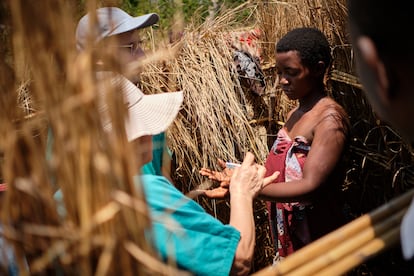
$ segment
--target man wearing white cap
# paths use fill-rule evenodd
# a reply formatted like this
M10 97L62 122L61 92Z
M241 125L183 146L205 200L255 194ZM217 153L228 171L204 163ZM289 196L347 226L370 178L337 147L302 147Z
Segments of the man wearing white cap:
M225 225L210 215L197 203L180 192L165 177L156 175L137 175L137 182L142 183L152 220L155 246L164 261L175 261L178 268L189 271L197 275L227 275L231 274L246 275L250 272L255 242L255 229L253 213L253 201L262 187L276 180L277 172L265 179L266 168L255 163L253 154L247 153L241 167L236 168L231 180L230 191L230 200L231 208L229 225ZM138 159L142 165L151 161L151 137L166 130L178 113L182 100L182 92L145 95L131 82L122 76L118 75L111 79L112 85L122 88L128 106L129 114L125 127L128 139L142 156ZM134 30L149 26L158 21L158 15L152 14L136 17L132 17L118 8L101 8L96 11L97 19L97 25L92 34L87 30L91 30L89 14L84 16L80 21L76 32L78 41L77 46L81 50L88 46L88 41L95 43L101 43L104 38L111 37L116 39L119 47L114 47L115 53L124 64L135 59L142 51L134 34ZM110 130L112 125L109 120L103 120L104 127ZM125 51L124 45L130 45L129 51Z
M96 10L97 27L94 31L90 31L91 17L88 15L83 17L79 22L76 31L77 48L81 51L88 47L103 47L108 46L115 50L116 56L121 66L134 62L142 58L145 54L141 46L142 41L137 32L137 30L154 25L159 21L159 15L152 13L136 17L131 16L121 9L114 7L104 7ZM167 146L165 133L161 132L153 136L153 157L152 161L144 165L141 169L144 174L152 174L163 175L170 179L171 161L171 157ZM139 79L139 74L128 74L128 79L136 84ZM109 38L117 38L111 43L106 43ZM127 85L133 90L138 90L130 85ZM162 112L168 113L169 109ZM157 116L158 120L164 119Z

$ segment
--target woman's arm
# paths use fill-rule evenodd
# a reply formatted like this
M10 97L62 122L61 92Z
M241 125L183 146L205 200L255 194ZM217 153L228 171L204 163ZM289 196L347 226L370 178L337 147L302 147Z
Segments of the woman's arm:
M240 231L241 238L237 248L232 268L231 274L240 275L246 275L250 272L250 268L253 256L255 241L255 225L253 211L253 200L258 194L264 185L273 181L277 178L278 173L275 173L268 177L264 178L266 170L263 166L257 165L254 161L254 157L252 153L247 153L241 166L235 169L230 181L230 202L231 206L230 217L230 224Z
M295 201L305 199L316 189L323 184L336 167L342 154L346 141L347 131L347 127L343 120L343 115L335 111L330 110L325 113L324 118L315 126L313 139L310 150L305 161L303 169L303 175L302 179L289 182L282 182L264 187L260 193L260 198L268 200L275 200L285 202Z

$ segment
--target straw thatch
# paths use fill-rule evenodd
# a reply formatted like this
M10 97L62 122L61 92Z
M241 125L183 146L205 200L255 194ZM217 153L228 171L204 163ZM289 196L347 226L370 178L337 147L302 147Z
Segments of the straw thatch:
M235 162L242 160L245 153L249 151L254 153L258 162L263 163L268 150L265 124L255 122L261 119L268 120L268 104L262 97L244 90L240 83L236 69L233 64L232 31L231 23L237 13L244 10L240 8L225 14L216 21L210 21L195 29L187 28L178 44L174 46L180 49L177 58L161 66L151 66L144 71L141 77L141 84L144 90L153 93L183 89L185 96L184 105L178 117L168 132L169 146L174 153L176 168L174 174L175 184L185 193L200 187L207 188L212 187L216 183L210 183L197 172L203 167L217 168L217 158ZM260 201L255 201L255 215L257 226L258 241L255 256L258 261L256 265L260 268L271 263L274 250L269 234L269 227L264 203ZM204 198L196 198L205 209L223 222L228 223L229 217L229 208L227 200L211 200Z
M263 162L277 130L283 124L286 114L296 103L287 99L274 85L274 46L277 40L289 30L295 27L306 26L318 27L326 34L331 45L334 61L326 82L330 95L347 110L352 125L349 151L341 162L346 162L347 176L343 186L343 192L347 203L344 207L350 220L357 218L412 188L412 153L410 145L404 142L397 132L378 119L365 98L356 73L354 57L347 33L345 0L324 1L294 0L288 1L250 1L234 10L222 12L216 19L199 26L187 26L178 46L181 52L176 60L146 70L142 84L144 91L160 92L183 89L185 93L184 107L180 115L168 132L169 143L177 164L174 177L176 185L185 193L201 185L214 185L199 176L198 171L200 167L216 168L215 160L219 158L231 161L241 160L244 151L249 150L255 152L258 163ZM267 86L264 94L259 97L251 93L242 86L232 66L232 49L229 45L228 34L251 29L259 29L261 33L259 41L261 66L264 72ZM269 263L272 252L267 223L264 218L268 215L259 201L256 209L258 238L255 254L255 270ZM208 200L204 198L196 198L212 214L224 221L228 221L228 201ZM234 20L242 13L246 14L250 10L247 27ZM372 268L355 268L356 273ZM395 262L399 257L392 253Z
M1 23L0 80L2 89L0 125L1 179L8 183L9 191L1 196L1 220L3 224L3 235L14 245L21 269L25 266L23 255L25 254L34 275L46 275L51 271L61 271L67 274L106 275L175 274L174 266L165 266L159 263L143 234L149 224L145 203L140 192L133 189L132 178L134 161L124 137L122 126L123 118L122 104L114 96L110 103L114 125L121 133L111 141L100 128L94 99L93 58L89 53L76 57L73 36L75 7L64 5L59 1L44 0L41 5L35 1L13 0L2 4L2 20L11 19ZM159 43L159 47L168 45L173 56L161 63L158 58L148 59L141 78L143 91L150 94L184 89L185 99L183 108L167 135L176 165L173 176L176 185L185 193L199 187L209 187L215 184L207 182L197 172L202 167L216 168L216 158L232 161L240 161L247 150L252 151L259 163L263 163L278 128L283 124L286 114L295 104L287 99L274 85L274 44L286 31L299 26L315 26L324 31L330 41L335 59L327 83L331 95L347 110L352 124L351 145L345 161L349 170L343 188L350 219L359 217L413 187L412 149L397 132L379 120L365 99L355 70L352 49L347 36L345 0L290 0L286 1L249 1L234 10L226 11L200 26L190 25L178 32L179 42ZM267 86L262 96L251 93L242 85L233 63L234 46L231 37L235 32L259 29L260 60ZM274 252L263 201L255 201L255 216L257 235L253 272L271 264ZM397 248L384 247L374 252L385 251L384 255L377 256L378 262L367 262L353 269L354 274L365 274L377 269L404 272L404 266ZM200 197L195 199L213 215L225 222L229 220L228 200L210 200ZM65 220L61 219L52 196L58 186L62 189L67 215ZM47 136L49 129L54 133L53 147L47 151ZM96 2L89 0L87 9L94 10ZM394 239L391 244L399 243Z
M37 2L11 1L2 7L10 20L3 22L10 52L2 51L0 72L2 89L0 122L1 128L2 180L6 181L8 189L1 197L1 226L3 242L7 240L14 250L21 275L47 275L51 274L74 275L166 275L178 273L174 266L168 266L160 262L149 241L145 237L151 225L141 189L136 189L132 178L136 173L134 166L136 156L131 156L124 129L125 110L122 99L113 92L108 93L108 108L116 134L110 135L103 131L97 105L94 77L94 60L90 50L77 56L73 32L75 25L73 7L58 1L45 1L41 5ZM57 188L61 190L65 215L60 214L53 196ZM0 266L6 274L5 262ZM88 9L96 8L92 2ZM49 131L53 134L52 139L48 135Z

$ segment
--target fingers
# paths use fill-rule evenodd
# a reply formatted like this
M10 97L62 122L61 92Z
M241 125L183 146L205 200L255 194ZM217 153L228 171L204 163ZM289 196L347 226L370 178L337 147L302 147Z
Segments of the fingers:
M196 190L194 194L206 196L210 198L223 198L229 195L229 190L225 188L220 187L209 190Z
M199 173L203 176L205 176L212 180L214 180L219 181L220 173L215 171L210 170L210 169L203 168L199 170Z
M247 152L245 155L242 165L246 166L244 167L252 165L254 162L255 157L254 156L251 152Z
M230 185L230 181L223 181L221 182L220 183L220 187L227 188L229 188Z
M265 177L263 183L263 187L264 187L270 184L275 182L280 173L279 171L275 171L273 174L267 177Z
M205 195L211 198L223 198L229 195L229 190L225 188L219 187L211 190L206 190Z
M212 170L205 168L201 168L199 171L200 174L206 176L211 175L213 173Z
M224 160L220 159L218 159L218 162L217 162L219 166L223 169L227 168L226 167L226 162Z
M193 190L187 193L186 196L193 199L201 195L205 195L205 191L207 190L203 190L199 189L200 190Z
M227 168L220 172L210 170L204 168L200 170L200 174L220 182L220 187L210 190L205 190L204 195L213 198L222 198L226 196L230 193L229 189L236 193L238 192L249 193L254 197L264 187L276 181L280 173L277 171L265 178L266 172L266 168L263 166L256 163L254 154L250 152L247 152L240 167L236 167L231 170ZM218 158L219 165L225 167L226 163L222 160ZM233 183L236 185L229 185Z
M205 195L216 198L225 196L229 191L231 181L232 177L238 178L237 182L245 181L249 178L259 177L262 187L263 183L263 178L265 174L265 170L263 166L260 166L255 163L255 156L251 152L247 152L244 159L241 167L237 167L233 169L226 168L226 162L218 158L218 164L224 168L223 171L220 172L205 168L201 168L199 171L200 174L207 177L211 180L219 182L221 190L212 190L206 191ZM243 187L244 190L247 187ZM241 171L238 170L241 169Z

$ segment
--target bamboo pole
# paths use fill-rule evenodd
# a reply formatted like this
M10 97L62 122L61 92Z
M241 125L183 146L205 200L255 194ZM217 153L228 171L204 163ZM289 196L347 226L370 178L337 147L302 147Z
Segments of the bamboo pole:
M343 258L352 253L358 251L360 247L370 242L377 237L394 230L392 229L400 224L403 216L408 209L408 205L406 208L389 217L384 221L369 227L358 233L346 239L341 243L329 250L324 254L288 273L288 275L313 275L317 272L334 265Z
M360 217L304 247L288 257L275 266L266 268L253 274L256 276L260 276L275 275L273 276L285 275L308 262L309 262L345 241L349 238L367 228L380 222L394 213L399 211L407 207L413 198L414 194L414 189L411 189L402 195L379 207L371 212Z
M342 275L346 272L362 263L386 248L387 248L398 243L400 238L400 224L397 227L385 233L379 237L374 239L362 247L358 250L334 263L323 270L313 275L323 276Z

